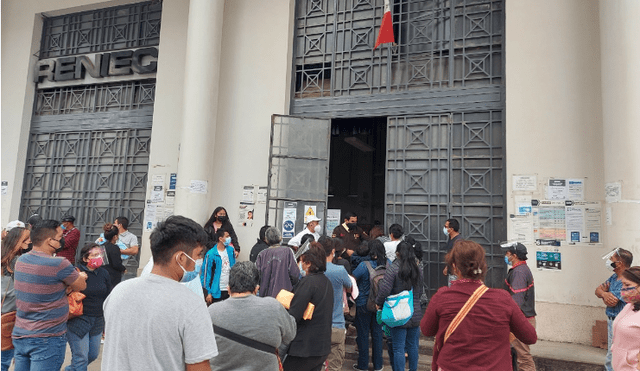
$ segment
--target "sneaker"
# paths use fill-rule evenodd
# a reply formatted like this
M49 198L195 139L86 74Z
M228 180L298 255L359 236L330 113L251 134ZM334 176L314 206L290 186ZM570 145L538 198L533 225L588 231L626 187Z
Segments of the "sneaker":
M356 366L358 366L357 362L356 364L353 364L353 369L357 371L368 371L368 369L365 370L361 369L360 369Z

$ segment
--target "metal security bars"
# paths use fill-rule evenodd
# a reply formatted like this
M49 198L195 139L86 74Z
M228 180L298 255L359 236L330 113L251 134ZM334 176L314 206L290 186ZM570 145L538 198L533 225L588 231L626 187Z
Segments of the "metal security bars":
M71 114L130 110L134 110L146 107L153 107L155 99L155 80L149 80L110 84L75 86L49 89L37 90L34 108L34 115L38 116Z
M486 112L455 113L406 117L389 117L388 122L387 155L386 225L397 223L403 225L406 233L422 243L425 283L429 297L447 282L447 277L442 274L447 237L441 231L448 217L460 221L462 237L480 243L486 249L489 268L487 284L495 287L501 285L504 274L504 264L498 243L506 234L506 225L504 219L504 203L503 144L501 111L484 111Z
M76 13L44 19L42 40L39 58L44 59L55 57L121 49L126 49L144 46L153 46L159 44L162 3L145 2L134 4Z
M373 51L384 8L384 0L302 0L297 2L294 55L295 75L294 99L347 96L397 92L422 89L460 88L503 84L503 53L504 5L503 0L394 0L392 8L396 45L384 45Z

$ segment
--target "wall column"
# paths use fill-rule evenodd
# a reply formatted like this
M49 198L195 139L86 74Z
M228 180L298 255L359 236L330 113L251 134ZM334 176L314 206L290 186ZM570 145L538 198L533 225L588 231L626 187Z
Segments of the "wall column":
M212 177L213 158L218 108L218 99L224 4L224 0L190 0L186 49L182 132L181 136L175 208L175 214L189 217L201 224L207 218L208 208L204 207L209 201L213 186ZM192 180L208 181L207 194L192 193L189 187Z
M606 203L605 207L611 211L611 225L605 225L605 244L609 249L620 247L630 250L634 255L634 266L640 262L640 180L640 146L637 141L640 136L640 65L640 52L637 37L640 33L640 2L633 0L624 0L608 1L600 0L600 26L603 128L604 146L604 183L620 182L622 187L620 202Z

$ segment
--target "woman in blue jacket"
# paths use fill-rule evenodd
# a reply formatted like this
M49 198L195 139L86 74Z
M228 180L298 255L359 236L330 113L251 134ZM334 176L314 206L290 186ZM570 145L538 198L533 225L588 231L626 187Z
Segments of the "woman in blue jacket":
M203 289L205 293L205 299L208 305L212 303L224 300L229 297L228 291L229 273L235 262L234 248L231 244L231 238L228 231L223 226L215 232L215 244L205 255L201 273L201 281Z

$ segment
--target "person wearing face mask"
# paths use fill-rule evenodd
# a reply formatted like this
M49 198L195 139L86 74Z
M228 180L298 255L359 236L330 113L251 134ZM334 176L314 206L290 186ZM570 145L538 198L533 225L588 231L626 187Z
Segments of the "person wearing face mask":
M443 233L447 236L447 243L445 249L448 253L452 249L456 241L462 238L459 232L459 228L460 226L458 220L454 219L446 219L443 229ZM454 275L449 273L453 272L452 271L452 267L446 265L443 271L443 275L448 276L448 280L449 286L451 286L451 282L458 278Z
M58 220L43 220L35 226L31 233L33 249L29 252L20 256L15 264L14 275L14 287L16 295L17 314L12 336L15 352L15 370L59 370L64 360L66 344L67 322L69 309L66 294L67 288L73 291L83 291L86 287L87 274L76 270L67 259L52 256L64 247L63 231Z
M299 233L295 236L289 240L288 245L298 247L302 245L301 240L304 235L309 234L313 235L314 241L318 241L322 232L322 226L318 223L322 220L314 216L310 216L307 221L307 226Z
M606 306L605 312L608 320L608 349L605 361L605 367L606 371L613 371L611 347L613 339L613 323L617 316L622 310L626 304L621 295L622 282L619 276L623 271L631 266L633 259L633 255L627 250L621 248L616 248L602 259L606 259L605 266L608 270L614 272L605 282L596 288L595 295L599 298L601 298Z
M509 268L507 277L505 280L505 288L520 308L528 321L535 329L536 325L535 317L536 315L535 308L535 292L533 276L531 271L526 263L527 257L527 249L522 243L507 243L500 246L505 253L505 261ZM529 346L516 338L512 339L511 344L517 352L518 371L527 371L536 370L535 365Z
M300 276L300 270L293 253L292 249L287 246L281 246L282 237L278 229L274 227L269 227L265 233L265 238L269 247L259 253L256 261L256 265L261 272L261 277L259 293L260 297L272 296L274 299L282 289L292 291L294 285L297 284Z
M634 266L622 271L620 279L622 283L621 294L623 300L627 303L623 309L616 318L613 325L613 343L611 348L612 354L612 364L615 371L631 371L640 370L640 266Z
M67 215L62 218L61 228L63 229L63 235L65 242L65 246L63 250L56 254L56 256L67 258L72 264L76 264L76 250L77 250L80 237L80 231L74 226L75 216Z
M70 319L67 323L68 330L67 337L72 356L70 365L66 366L65 371L74 371L87 370L87 366L99 356L100 346L104 325L103 303L112 289L111 278L104 266L103 250L97 243L89 243L82 248L80 252L81 259L77 267L81 271L87 273L86 288L81 292L86 296L83 300L83 312L81 316Z
M203 250L209 239L201 226L189 218L174 215L159 223L150 236L150 244L154 265L149 275L124 281L114 288L103 304L106 329L101 369L105 371L175 370L196 371L210 371L209 360L218 354L212 323L204 301L178 282L184 281L188 273L196 271L196 260L202 256Z
M347 256L342 256L348 259L352 255L355 250L361 243L363 241L369 240L369 237L365 231L357 225L358 219L356 214L352 212L346 212L343 218L343 223L334 228L332 233L332 237L341 239L344 243L344 251Z
M231 245L235 251L235 257L237 258L240 251L240 246L235 232L232 224L229 219L228 214L225 208L220 206L215 209L210 217L207 221L203 226L205 230L213 241L217 240L216 239L215 234L219 228L223 228L228 232L231 239Z
M234 249L231 245L231 238L228 232L224 227L220 227L215 234L215 238L216 244L205 254L200 276L203 289L205 293L205 298L207 305L227 299L229 295L228 291L229 273L235 262L235 258Z

